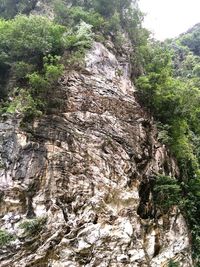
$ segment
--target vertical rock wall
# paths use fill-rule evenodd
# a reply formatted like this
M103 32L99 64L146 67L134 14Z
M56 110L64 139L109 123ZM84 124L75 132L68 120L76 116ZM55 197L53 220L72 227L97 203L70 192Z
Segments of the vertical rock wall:
M55 98L62 103L61 107L37 121L26 131L22 131L19 126L20 119L12 118L0 123L0 151L1 155L0 180L0 228L16 235L16 239L7 246L0 246L0 267L77 267L81 266L90 267L96 266L105 267L168 266L169 259L173 259L185 267L192 266L188 229L185 220L176 207L172 208L170 212L162 216L156 217L151 194L152 180L156 173L176 176L178 172L174 160L170 158L165 147L157 141L157 132L153 123L136 101L134 97L134 89L128 77L128 65L120 65L115 56L99 43L95 43L93 47L86 57L86 68L79 71L66 72L60 81L59 87L55 89ZM46 218L41 228L33 234L25 234L20 225L28 220Z

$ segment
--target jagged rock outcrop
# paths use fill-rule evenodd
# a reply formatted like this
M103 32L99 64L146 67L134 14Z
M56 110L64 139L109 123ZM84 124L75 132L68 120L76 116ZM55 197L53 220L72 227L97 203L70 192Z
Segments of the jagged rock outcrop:
M169 259L173 258L185 267L192 266L189 235L186 223L176 206L166 215L155 216L156 212L152 201L151 188L152 180L157 172L175 176L178 172L175 162L169 155L165 147L158 142L156 129L152 121L137 102L134 97L134 88L128 77L128 65L120 64L114 55L99 43L95 43L86 57L86 67L80 71L66 71L55 90L50 97L55 97L60 106L38 120L25 131L19 127L20 121L18 117L8 119L0 124L0 146L1 158L0 181L1 186L0 203L0 228L12 233L18 237L8 246L0 247L0 266L19 267L72 267L85 266L90 267L97 266L102 267L133 266L150 267L168 266ZM24 235L19 225L28 218L42 218L46 218L41 230L32 235Z

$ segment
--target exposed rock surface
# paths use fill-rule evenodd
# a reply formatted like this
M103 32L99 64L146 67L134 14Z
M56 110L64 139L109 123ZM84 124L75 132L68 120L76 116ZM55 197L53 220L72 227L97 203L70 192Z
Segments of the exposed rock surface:
M55 14L54 13L53 6L49 0L36 0L34 1L36 2L34 8L31 10L30 14L37 15L47 16L49 19L53 19Z
M168 266L168 261L173 258L185 267L192 266L189 235L185 220L175 206L169 213L156 219L155 212L151 198L151 182L156 173L163 173L167 175L176 175L178 171L175 162L168 155L166 148L157 141L157 131L151 120L135 100L134 95L134 89L128 77L128 65L120 65L115 56L102 45L96 42L86 58L86 68L81 71L66 72L60 82L59 88L55 88L57 100L62 103L61 107L39 120L26 132L21 130L19 126L20 119L12 118L0 124L0 145L1 159L0 182L1 186L0 203L0 227L18 236L9 246L0 248L0 266L19 267L72 267L87 266L112 267L133 266L150 267ZM24 236L19 226L26 218L46 217L46 221L40 233L30 236Z

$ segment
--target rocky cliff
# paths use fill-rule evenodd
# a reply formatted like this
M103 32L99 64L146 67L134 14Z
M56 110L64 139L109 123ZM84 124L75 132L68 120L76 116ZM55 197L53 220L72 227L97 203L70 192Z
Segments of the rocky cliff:
M66 71L60 80L58 86L50 97L61 103L60 108L55 108L47 115L36 121L25 130L20 129L20 116L10 117L0 123L0 152L1 158L0 181L0 228L15 236L11 244L0 247L0 266L19 267L74 267L85 266L90 267L97 266L102 267L133 266L150 267L168 266L169 260L173 259L185 267L193 266L191 256L189 234L185 220L176 207L172 208L168 214L155 216L156 212L152 199L151 187L155 174L159 173L176 176L178 172L175 162L169 155L165 147L157 141L157 131L152 120L137 102L134 96L134 88L129 79L128 64L120 61L100 43L95 43L86 56L86 67L79 71Z

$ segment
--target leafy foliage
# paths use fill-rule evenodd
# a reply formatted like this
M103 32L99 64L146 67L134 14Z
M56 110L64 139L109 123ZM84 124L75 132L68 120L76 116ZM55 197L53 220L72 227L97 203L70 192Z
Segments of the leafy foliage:
M48 55L49 56L44 57L43 62L44 67L42 73L36 72L34 72L26 76L28 77L30 86L31 86L33 95L37 95L41 93L47 93L47 90L50 90L55 83L57 82L59 77L62 75L64 67L63 65L59 63L60 58L61 57Z
M0 0L0 17L2 17L6 19L8 19L12 18L19 13L28 14L35 6L38 0L19 0L21 1L13 0Z
M7 113L16 113L24 112L29 108L35 109L35 103L33 99L29 93L29 92L22 89L21 90L17 88L16 89L14 92L15 93L17 93L17 96L16 96L8 107L7 109Z
M193 238L193 244L194 254L197 264L200 262L200 226L200 215L199 211L200 195L200 162L199 151L200 130L199 126L200 110L200 90L199 67L200 58L198 55L198 40L200 33L199 26L196 26L193 31L181 36L179 39L168 41L165 44L156 42L149 44L144 52L144 63L145 69L144 74L137 79L138 95L141 101L154 116L157 120L161 130L159 136L164 143L169 146L171 151L176 158L180 168L179 184L174 182L172 183L165 179L163 184L156 185L154 193L155 202L162 205L163 212L167 210L171 204L178 204L178 199L174 198L174 193L178 196L181 188L182 193L181 208L185 215L190 225ZM166 194L166 202L161 203ZM175 192L171 195L170 192Z
M181 188L176 179L168 176L166 176L161 175L156 178L155 185L153 189L153 199L156 206L164 213L166 213L172 206L180 204L181 196Z
M81 6L72 6L71 8L67 7L65 3L61 0L57 0L54 4L54 8L56 15L55 21L60 24L73 27L77 25L82 21L83 21L88 24L92 25L95 30L99 30L103 25L105 22L103 17L97 12L93 10L88 10Z
M45 55L52 53L57 53L61 51L64 46L64 33L66 32L66 28L57 24L55 24L48 19L44 17L38 16L17 16L15 19L7 21L3 20L0 21L0 61L7 63L11 63L17 61L26 60L37 62Z
M185 34L180 37L180 41L183 45L188 47L194 54L200 56L200 24L197 24L192 28Z
M180 265L180 264L172 260L170 260L168 264L168 267L179 267Z
M0 68L2 69L0 77L0 95L5 98L6 94L6 80L11 74L15 83L11 86L22 89L15 90L16 94L10 95L9 101L3 102L1 112L14 113L23 113L25 121L41 114L41 112L45 112L45 107L48 103L47 98L47 94L56 84L64 69L64 65L60 63L61 57L56 55L62 55L67 48L68 60L64 63L69 64L71 60L78 52L83 59L86 48L87 49L90 47L93 39L92 26L83 21L72 30L68 30L65 26L62 26L51 21L48 18L40 16L28 16L17 16L11 20L0 20Z
M46 218L42 217L40 218L38 218L25 221L24 222L20 224L20 228L23 229L25 234L28 235L35 235L40 233L44 227L44 226L46 222Z
M11 234L4 230L0 230L0 247L2 247L9 244L9 243L15 239L14 235Z
M78 49L90 48L93 38L92 27L91 25L86 23L83 21L76 27L76 31L74 32L68 32L67 38L65 40L65 47L69 49L77 48Z
M58 0L55 2L56 20L61 24L70 26L73 29L81 20L93 26L93 29L96 34L96 39L103 38L107 39L109 35L116 46L118 50L122 49L124 40L124 31L128 35L131 42L133 46L133 52L131 57L132 61L133 68L133 77L138 76L142 71L142 67L141 63L143 55L139 52L146 46L149 33L147 30L142 27L143 14L140 11L137 4L137 1L125 0L116 0L112 1L104 0L78 1L74 0L69 2L73 3L69 8L64 0ZM73 43L74 38L72 38Z
M16 62L14 65L14 72L16 76L16 77L18 80L21 79L25 79L27 75L31 73L34 69L34 65L27 63L23 61L19 61L20 62Z
M119 54L124 50L125 36L130 42L130 61L133 80L137 79L138 96L141 102L156 119L160 128L159 139L167 145L177 160L180 168L179 182L167 176L159 176L156 181L153 193L154 201L161 211L165 213L174 205L181 203L192 230L195 255L198 263L200 256L200 163L200 126L199 122L200 114L200 26L197 25L185 34L174 40L168 41L164 44L154 41L148 42L149 32L142 27L143 15L138 7L137 0L70 0L58 0L48 2L53 4L56 15L54 21L42 16L27 16L36 4L38 0L0 0L0 94L2 101L0 111L8 113L23 113L25 121L31 121L35 116L39 116L47 110L48 102L48 97L55 87L59 78L63 72L64 68L80 67L84 62L85 51L92 46L92 40L101 40L106 44L108 40L112 40ZM25 232L30 234L39 233L43 226L43 221L39 219L25 221L22 226ZM10 77L14 80L10 88L6 82ZM174 262L170 261L169 266L177 266ZM0 232L0 238L7 235Z

